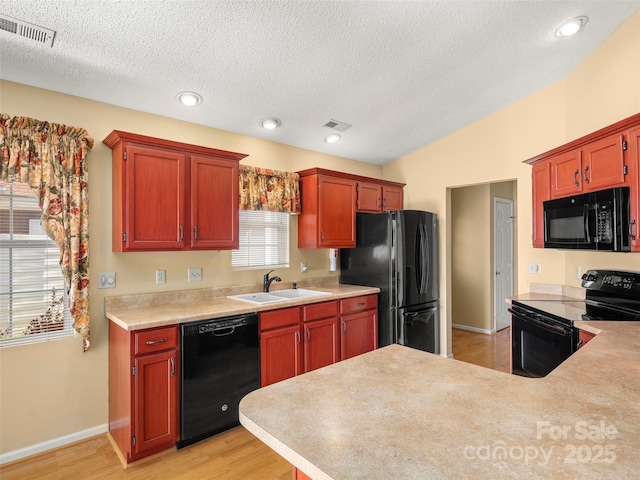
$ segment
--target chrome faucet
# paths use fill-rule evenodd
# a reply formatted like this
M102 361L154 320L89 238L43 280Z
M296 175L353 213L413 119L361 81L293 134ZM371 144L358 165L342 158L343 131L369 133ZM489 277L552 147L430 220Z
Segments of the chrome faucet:
M263 292L267 293L269 290L270 286L273 281L280 282L281 278L277 276L272 276L274 277L269 278L269 274L273 272L275 270L272 270L268 272L263 276Z

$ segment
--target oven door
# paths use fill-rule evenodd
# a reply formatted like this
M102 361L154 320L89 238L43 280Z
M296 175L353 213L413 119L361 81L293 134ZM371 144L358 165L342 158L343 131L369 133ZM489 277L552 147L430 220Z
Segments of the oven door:
M512 368L513 374L528 377L540 378L547 375L577 350L579 341L579 332L577 328L563 325L550 318L516 307L508 309L512 316Z

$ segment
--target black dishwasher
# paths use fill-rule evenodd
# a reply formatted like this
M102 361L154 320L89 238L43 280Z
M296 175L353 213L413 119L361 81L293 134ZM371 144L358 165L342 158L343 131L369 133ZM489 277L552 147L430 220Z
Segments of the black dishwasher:
M260 352L258 330L258 313L241 315L181 324L181 365L182 375L181 382L181 428L180 439L176 445L181 448L233 427L239 424L239 403L243 396L260 387Z

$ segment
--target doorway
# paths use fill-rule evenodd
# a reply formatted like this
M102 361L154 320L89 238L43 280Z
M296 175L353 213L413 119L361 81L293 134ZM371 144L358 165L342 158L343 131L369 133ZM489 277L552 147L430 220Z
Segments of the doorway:
M451 188L449 217L451 229L450 237L451 321L452 327L483 334L493 334L497 331L496 320L496 313L505 301L505 297L511 296L516 280L513 266L517 260L514 220L517 215L514 211L517 201L517 185L515 180L510 180ZM511 289L495 282L496 243L508 243L499 252L507 251L506 257L511 265L506 284L511 285ZM501 210L497 213L506 217L498 221L501 226L496 226L496 214L494 204L496 198L507 200L511 209L505 213ZM506 233L503 239L502 232L505 222L512 232ZM502 317L500 325L511 321ZM498 228L500 233L496 234Z

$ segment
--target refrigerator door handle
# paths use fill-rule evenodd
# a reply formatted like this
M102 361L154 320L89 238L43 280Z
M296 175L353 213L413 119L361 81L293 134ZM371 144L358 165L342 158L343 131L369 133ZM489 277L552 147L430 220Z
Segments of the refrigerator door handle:
M427 280L426 276L429 269L429 261L428 246L429 238L426 229L426 225L420 224L417 230L417 236L416 240L418 244L416 249L418 253L416 260L417 263L416 268L417 284L419 293L425 293L427 285L426 286Z

